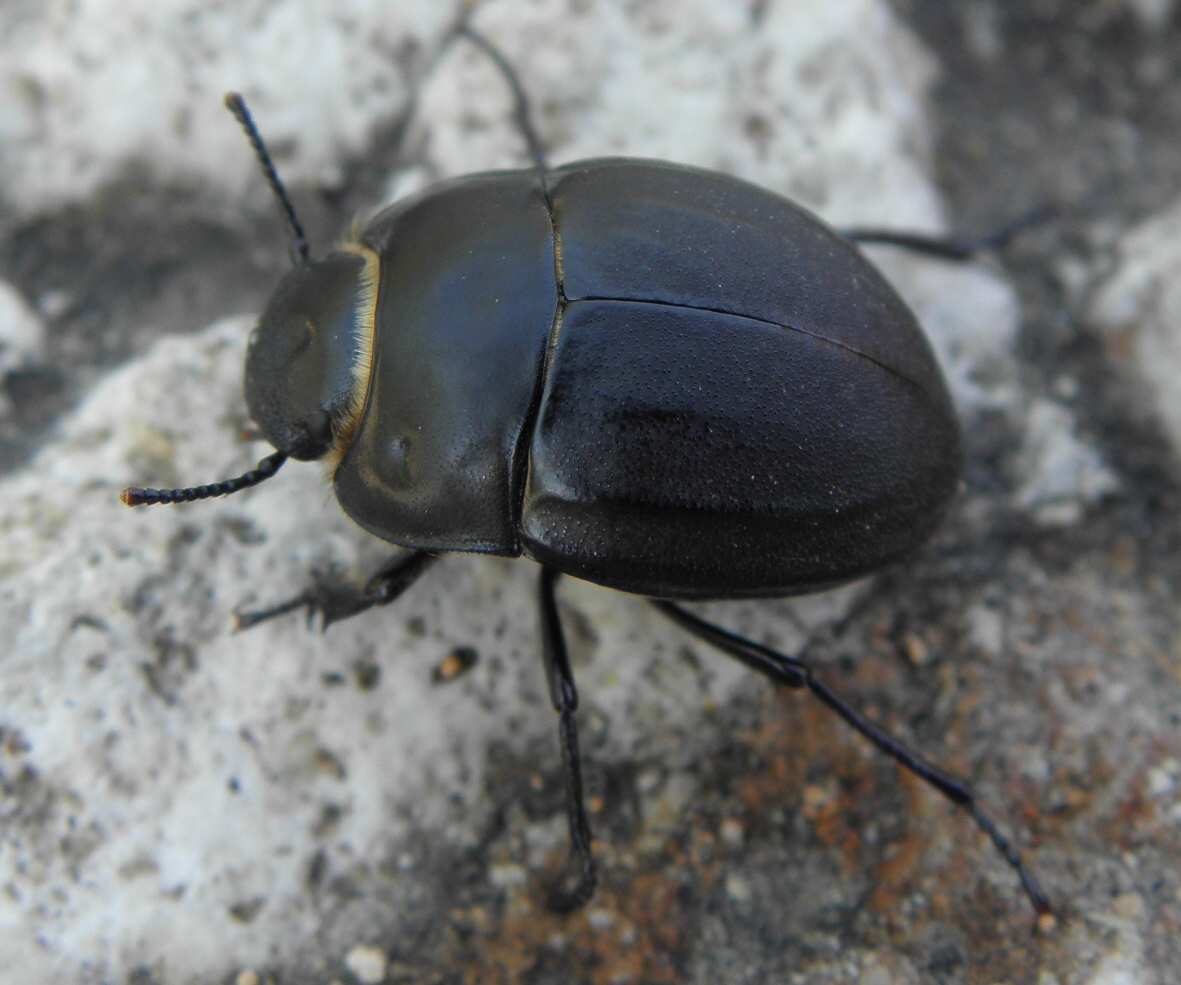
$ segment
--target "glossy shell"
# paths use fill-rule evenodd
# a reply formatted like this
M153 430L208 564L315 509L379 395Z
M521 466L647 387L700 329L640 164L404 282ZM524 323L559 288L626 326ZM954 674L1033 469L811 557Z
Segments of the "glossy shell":
M723 597L804 593L857 577L914 548L932 532L957 484L960 464L958 425L939 368L911 312L860 251L803 208L726 175L658 162L606 159L578 162L547 173L544 189L533 171L474 175L436 187L377 216L360 239L381 258L373 370L359 428L334 477L341 504L360 525L387 540L414 548L527 555L561 571L628 591L664 597Z

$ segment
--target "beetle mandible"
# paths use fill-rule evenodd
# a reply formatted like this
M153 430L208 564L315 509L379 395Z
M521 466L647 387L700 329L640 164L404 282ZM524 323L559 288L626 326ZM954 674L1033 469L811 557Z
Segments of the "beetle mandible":
M242 628L304 606L328 623L392 602L443 553L472 552L528 557L541 565L538 593L542 654L565 767L571 873L548 897L553 909L570 911L590 900L597 878L583 796L576 716L578 697L555 601L555 582L563 573L642 596L690 634L786 687L806 688L868 740L968 812L1015 871L1040 918L1050 919L1050 904L1031 871L962 781L931 764L865 718L813 674L812 666L707 622L672 600L794 595L820 591L866 575L913 550L932 533L958 485L960 430L939 365L913 314L855 244L882 241L931 255L963 260L1005 240L1016 226L974 244L870 229L837 232L797 204L728 175L660 161L610 158L548 166L515 70L488 40L463 23L455 30L489 54L513 90L516 120L533 158L529 170L473 174L439 184L382 211L352 240L314 261L293 207L243 99L231 93L225 101L245 131L293 234L297 263L278 285L251 338L244 371L250 414L276 451L240 477L187 489L124 489L126 505L182 502L234 493L272 477L287 459L328 461L339 505L364 530L405 549L352 595L319 585L278 606L238 616Z

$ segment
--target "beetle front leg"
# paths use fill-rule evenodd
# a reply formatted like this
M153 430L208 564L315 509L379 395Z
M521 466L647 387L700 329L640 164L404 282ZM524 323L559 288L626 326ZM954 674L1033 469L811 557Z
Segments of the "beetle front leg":
M567 880L552 888L547 900L548 907L557 912L566 914L586 904L593 894L597 881L596 869L591 849L591 835L584 805L580 756L575 718L578 701L577 693L557 610L554 587L559 572L543 567L539 583L540 625L542 638L542 654L553 708L559 713L560 744L566 773L567 811L570 839L570 868L578 867L577 880L571 889L567 887Z
M409 588L438 557L425 551L415 551L409 554L397 556L383 566L359 589L352 585L332 581L321 575L313 574L314 585L298 595L268 608L249 612L234 611L234 631L245 630L276 617L300 609L305 609L309 625L319 616L322 630L326 630L331 624L361 613L375 606L391 603Z
M1027 868L1021 855L978 805L976 795L965 782L931 763L859 713L834 691L815 677L811 665L802 660L790 657L710 623L667 601L652 600L656 608L695 637L731 656L780 685L796 688L806 688L854 729L901 765L932 786L956 805L967 811L1016 873L1039 918L1039 924L1052 924L1053 918L1049 902L1032 872Z

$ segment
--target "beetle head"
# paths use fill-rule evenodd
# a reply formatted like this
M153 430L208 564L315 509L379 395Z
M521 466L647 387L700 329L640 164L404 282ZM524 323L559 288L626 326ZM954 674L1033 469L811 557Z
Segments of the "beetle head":
M262 482L274 475L288 458L317 459L332 451L342 455L363 407L369 373L378 276L378 256L360 244L347 244L321 261L311 262L306 236L264 143L241 95L228 93L224 103L243 128L291 231L295 268L280 283L250 340L246 369L246 397L253 416L277 451L238 477L198 486L168 489L127 487L120 496L127 506L185 502L232 494Z
M368 373L376 292L377 259L365 248L349 244L320 261L300 265L283 277L252 335L246 359L245 390L251 415L269 441L279 450L298 460L320 459L349 431L364 399Z

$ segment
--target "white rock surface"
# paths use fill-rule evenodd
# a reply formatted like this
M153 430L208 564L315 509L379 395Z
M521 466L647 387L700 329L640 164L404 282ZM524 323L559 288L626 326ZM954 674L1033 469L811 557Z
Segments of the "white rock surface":
M239 192L258 175L220 99L230 88L243 92L267 122L268 139L284 149L282 167L292 182L318 180L332 173L344 156L363 147L370 125L407 95L397 56L409 44L434 44L452 16L452 5L425 0L389 4L378 0L300 3L252 2L223 9L198 0L158 3L147 0L84 0L78 3L29 6L6 25L0 51L0 165L23 192L16 200L29 212L88 195L135 162L162 176L199 178Z
M0 377L31 364L42 356L45 343L45 329L40 319L15 288L9 283L0 281Z
M1092 308L1092 318L1105 335L1115 360L1127 364L1142 388L1146 406L1160 418L1175 450L1181 453L1181 354L1181 197L1173 205L1126 234L1119 242L1117 267L1100 290Z
M396 607L310 635L296 616L232 636L228 614L240 602L266 603L300 591L312 566L336 563L361 577L387 554L341 516L316 466L293 464L266 486L221 502L129 513L116 500L124 483L187 484L239 473L267 450L244 444L240 374L249 320L228 319L191 338L168 338L104 381L29 467L0 485L0 615L5 774L15 783L0 808L9 825L0 856L0 964L25 983L122 981L138 967L169 984L226 980L235 969L291 962L329 978L384 916L372 897L395 909L415 887L416 844L405 833L429 829L446 845L468 845L490 807L481 797L489 742L522 750L539 737L558 753L535 643L532 572L528 564L463 558L441 564ZM662 157L729 171L806 202L834 222L939 229L942 206L930 178L924 104L933 64L881 0L770 4L756 31L746 5L674 0L637 4L502 1L481 8L476 22L518 64L554 162L607 153ZM91 0L72 9L28 7L0 46L0 161L28 213L93 193L136 161L160 179L189 178L224 186L227 196L261 193L253 158L219 103L223 90L239 87L249 98L290 184L331 181L376 125L389 120L409 92L397 55L412 44L433 52L452 11L440 3L131 3ZM676 756L703 707L725 702L749 675L720 659L703 675L687 674L676 651L683 640L640 603L590 586L569 584L562 590L593 627L598 643L572 642L584 708L610 718L608 749ZM932 332L966 416L997 406L1022 419L1011 401L1011 349L1018 312L1011 290L994 271L917 262L879 251L883 264ZM522 163L503 84L481 53L457 43L428 72L410 141L426 148L426 168L390 176L400 192L437 176ZM729 607L726 624L791 649L804 627L839 616L860 590L855 588L814 600ZM318 850L372 894L356 907L324 913L305 876ZM430 668L457 644L475 645L482 662L454 686L433 687ZM357 685L357 664L380 666L378 687Z

